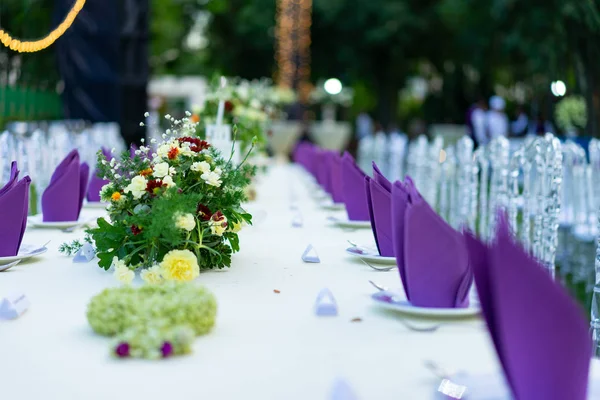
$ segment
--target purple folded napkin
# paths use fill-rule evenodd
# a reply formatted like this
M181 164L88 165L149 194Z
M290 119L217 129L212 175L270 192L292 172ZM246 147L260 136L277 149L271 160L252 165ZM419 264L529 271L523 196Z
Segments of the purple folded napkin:
M400 274L407 298L414 306L424 307L445 308L467 307L469 290L473 279L463 235L452 228L436 213L418 193L409 177L404 185L397 181L392 187L392 215L393 219L392 230L394 248Z
M334 203L343 203L344 201L342 182L342 158L336 153L334 153L331 158L331 169L330 173L331 187L331 192L332 198Z
M18 181L18 177L19 173L16 162L12 162L11 167L11 173L8 183L0 189L0 257L8 257L17 256L26 227L29 204L29 188L31 180L28 176Z
M547 272L518 245L512 240L505 216L500 214L496 239L490 247L469 234L465 234L468 250L475 276L476 285L485 319L508 383L515 398L521 400L586 400L589 368L592 349L587 324L579 307L559 284L553 281Z
M389 191L374 180L366 176L365 179L365 187L370 218L373 232L379 255L383 257L394 257L394 250L392 230L391 203L391 193Z
M345 205L349 220L354 221L369 221L369 210L365 188L365 175L356 164L352 156L347 152L345 152L341 163L342 191Z
M332 175L333 167L333 160L335 153L330 151L325 151L323 158L323 164L322 166L324 177L323 189L330 195L334 194L333 193L333 179Z
M99 177L98 176L98 171L95 171L92 177L90 178L90 182L88 187L87 198L88 202L101 202L100 196L100 192L103 186L110 182ZM107 161L112 160L112 155L108 149L102 147L102 152Z
M44 192L42 198L42 204L43 218L44 222L77 221L80 213L86 192L89 173L89 167L86 163L80 164L80 159L77 150L73 150L67 156L58 166L52 176L49 186Z
M329 179L329 174L327 162L327 151L319 150L315 155L315 161L317 166L316 169L317 174L316 177L318 184L324 189L326 188L328 177Z
M391 193L392 187L392 185L390 181L383 175L378 167L375 162L372 162L373 171L373 175L374 179L379 185L383 186L388 193Z
M373 161L374 180L366 176L365 180L367 200L371 224L379 255L383 257L394 257L394 250L392 234L391 201L391 183L383 176L375 163Z

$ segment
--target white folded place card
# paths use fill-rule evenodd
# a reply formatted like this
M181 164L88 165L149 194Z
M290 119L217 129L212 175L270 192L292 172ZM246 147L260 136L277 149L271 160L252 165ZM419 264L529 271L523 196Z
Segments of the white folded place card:
M96 254L94 247L89 243L85 243L82 247L77 253L74 257L73 260L74 263L85 263L89 262L95 258Z
M315 305L315 312L317 316L337 316L338 312L337 304L333 296L332 292L328 289L324 289L319 292Z
M309 245L306 249L302 255L302 260L307 263L320 263L320 259L317 253L315 248L310 243Z
M342 379L338 379L334 384L332 391L331 390L330 400L358 400L358 398L350 386L346 381Z
M30 303L28 299L24 293L14 293L2 299L2 301L0 304L0 319L16 319L26 311L29 307Z
M298 228L299 228L303 226L303 218L301 213L299 212L297 212L293 218L292 221L292 226Z

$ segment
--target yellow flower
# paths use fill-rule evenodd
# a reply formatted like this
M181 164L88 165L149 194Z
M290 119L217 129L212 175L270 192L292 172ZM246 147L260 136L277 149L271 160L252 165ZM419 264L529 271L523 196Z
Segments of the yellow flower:
M162 271L159 265L154 265L153 267L143 270L140 275L142 279L146 284L150 284L152 285L161 283L163 280Z
M132 282L135 277L135 272L128 268L123 261L120 260L116 257L113 258L114 275L117 280L123 284L128 285Z
M114 192L111 196L111 200L117 202L115 201L119 201L121 198L121 193L119 192Z
M236 233L240 232L243 227L244 226L246 225L244 220L244 222L233 222L235 223L231 224L230 229L231 232Z
M199 267L195 254L188 250L172 250L165 255L161 264L160 264L162 271L162 275L166 280L175 281L191 281L199 276Z

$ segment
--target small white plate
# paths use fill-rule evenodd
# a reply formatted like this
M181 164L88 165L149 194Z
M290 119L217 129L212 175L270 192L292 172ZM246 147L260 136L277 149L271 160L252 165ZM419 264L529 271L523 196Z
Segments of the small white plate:
M414 306L402 296L396 293L388 291L381 291L373 294L371 297L376 303L383 308L417 316L428 317L465 317L478 315L481 311L478 304L471 304L466 308L441 308L419 307Z
M95 209L106 209L106 208L109 204L110 203L98 202L85 202L83 206L84 208Z
M343 203L334 203L331 199L327 199L322 201L319 203L320 208L331 211L338 211L345 210L345 204Z
M80 219L81 220L75 221L64 221L48 222L44 222L42 214L38 214L33 216L28 217L28 221L30 225L37 228L60 229L64 229L73 227L86 223Z
M19 252L16 256L4 257L0 257L0 266L8 264L16 261L23 260L38 256L45 253L49 249L47 249L46 245L42 246L42 247L34 245L21 245Z
M379 255L377 249L368 248L368 247L357 246L355 247L350 247L346 249L346 253L355 257L360 258L368 262L373 263L391 265L396 265L397 261L395 257L383 257Z
M371 221L354 221L350 220L346 217L335 217L331 216L327 219L336 225L336 226L344 228L363 229L371 228Z

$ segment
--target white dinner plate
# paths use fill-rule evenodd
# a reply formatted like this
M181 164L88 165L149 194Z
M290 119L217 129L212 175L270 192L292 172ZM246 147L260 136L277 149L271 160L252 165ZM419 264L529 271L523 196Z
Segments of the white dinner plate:
M106 208L109 204L110 203L98 202L85 202L83 206L84 208L95 209L106 209Z
M338 217L331 216L327 219L336 225L343 228L366 229L366 228L370 229L371 225L370 221L355 221L349 220L346 216Z
M391 265L396 265L397 261L395 257L384 257L379 255L377 248L372 248L360 246L354 246L346 249L346 253L352 256L357 257L371 263Z
M28 245L22 244L19 250L19 252L16 256L4 257L0 257L0 266L8 264L16 261L23 260L38 256L44 253L48 250L46 245L40 247L39 245Z
M48 222L44 222L42 214L38 214L33 216L28 217L28 221L30 225L37 228L60 229L64 229L77 226L86 223L80 219L77 221L66 221Z
M396 293L388 291L381 291L373 294L371 297L377 304L383 308L417 316L428 317L442 317L446 318L451 317L463 317L474 316L480 313L480 308L478 304L473 304L473 301L467 308L441 308L419 307L412 305L402 296Z
M449 379L450 383L441 381L435 385L435 394L433 398L436 400L446 400L454 398L445 395L451 393L457 394L453 390L460 392L465 391L460 400L512 400L513 398L502 374L480 374L461 372L454 375ZM590 400L600 398L600 380L591 376L589 383L588 394L587 398Z

